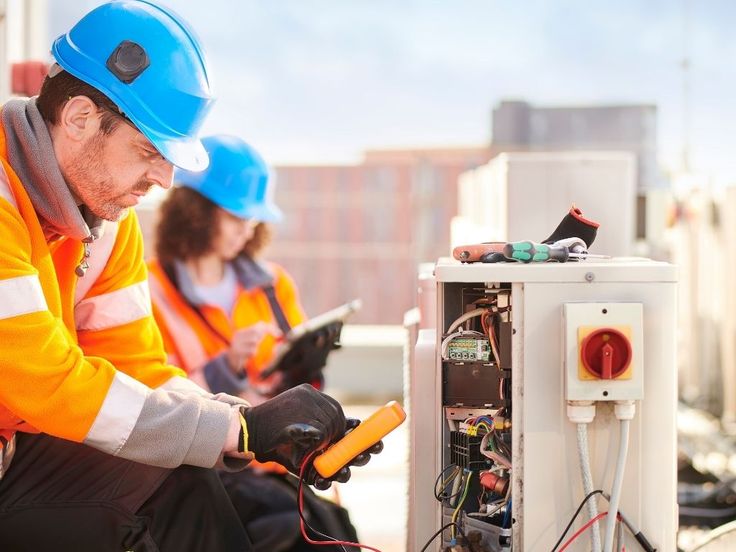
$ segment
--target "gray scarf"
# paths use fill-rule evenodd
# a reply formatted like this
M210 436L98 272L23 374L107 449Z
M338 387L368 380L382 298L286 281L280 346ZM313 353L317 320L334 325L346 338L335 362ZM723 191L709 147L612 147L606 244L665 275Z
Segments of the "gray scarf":
M2 108L2 120L6 135L8 160L13 169L20 179L40 220L47 240L62 236L67 236L89 244L102 234L102 220L91 213L83 206L79 206L62 175L56 159L51 138L45 123L36 105L36 99L10 99Z

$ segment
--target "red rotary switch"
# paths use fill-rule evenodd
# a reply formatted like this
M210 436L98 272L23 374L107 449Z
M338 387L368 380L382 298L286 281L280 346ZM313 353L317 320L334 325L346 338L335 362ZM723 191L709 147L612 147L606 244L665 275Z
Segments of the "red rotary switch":
M632 357L632 347L628 337L618 330L604 327L594 330L584 338L581 344L581 359L584 367L594 377L607 380L614 379L622 375L630 365Z

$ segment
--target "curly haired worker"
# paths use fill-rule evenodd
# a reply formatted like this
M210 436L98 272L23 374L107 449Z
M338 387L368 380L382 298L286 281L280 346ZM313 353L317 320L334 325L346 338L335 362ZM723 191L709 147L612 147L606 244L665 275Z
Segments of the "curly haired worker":
M256 259L254 253L264 245L268 228L265 224L281 220L281 212L271 199L272 189L267 166L258 153L240 139L229 136L212 136L202 140L212 160L205 172L178 171L175 176L176 186L161 205L159 222L156 229L156 259L149 263L150 281L155 316L163 335L170 362L185 368L189 376L215 392L244 394L255 385L266 394L272 394L268 382L260 383L257 375L271 358L275 344L282 333L306 320L294 282L282 267Z

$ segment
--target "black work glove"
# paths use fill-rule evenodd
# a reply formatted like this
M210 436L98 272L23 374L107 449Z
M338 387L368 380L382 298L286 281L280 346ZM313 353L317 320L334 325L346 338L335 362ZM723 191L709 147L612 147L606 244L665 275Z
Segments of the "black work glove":
M311 384L319 389L323 382L322 370L326 364L329 353L334 350L340 348L340 338L343 322L338 321L329 324L317 331L308 333L292 344L291 348L280 361L283 376L280 382L272 391L273 396L303 383Z
M241 409L248 431L248 443L242 443L242 451L252 451L259 462L275 461L295 474L299 474L303 462L312 452L324 449L344 436L346 432L357 426L360 422L352 418L346 420L341 406L336 400L305 383L283 393L272 399L254 407L245 407ZM327 489L333 481L346 482L350 477L350 465L360 466L368 463L371 454L381 452L383 444L379 442L370 449L360 454L328 480L322 478L311 465L306 470L304 479L307 484L311 484L320 489Z

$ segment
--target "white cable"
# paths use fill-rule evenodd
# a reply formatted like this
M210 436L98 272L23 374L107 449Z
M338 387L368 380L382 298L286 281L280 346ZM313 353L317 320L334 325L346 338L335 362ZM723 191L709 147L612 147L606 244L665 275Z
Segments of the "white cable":
M577 446L583 486L583 494L587 497L594 489L590 462L587 430L588 423L577 423ZM600 523L597 521L591 526L591 546L593 552L601 552L601 546ZM591 497L587 502L588 519L593 519L598 515L598 511L595 497Z
M628 450L630 419L620 419L620 437L619 450L614 478L611 493L611 497L607 519L604 546L604 552L613 552L613 545L619 505L623 483L623 479Z
M463 470L458 470L457 474L454 479L450 494L451 499L447 500L449 505L454 508L458 501L460 497L460 487L462 486L464 477Z
M472 310L465 313L458 318L451 324L446 333L449 334L451 333L458 327L463 323L471 318L481 315L488 311L488 308L479 308Z

